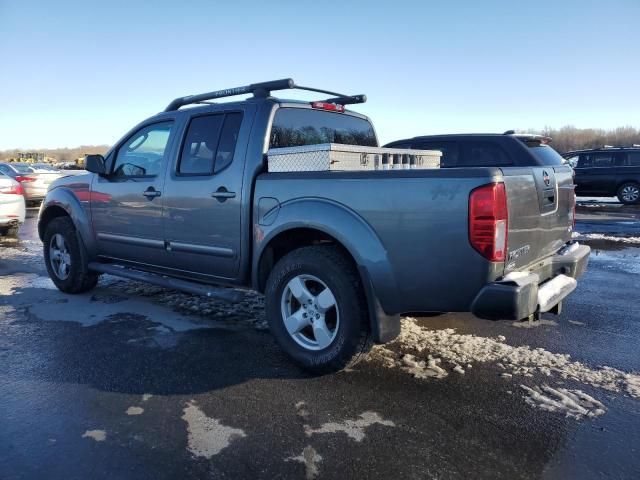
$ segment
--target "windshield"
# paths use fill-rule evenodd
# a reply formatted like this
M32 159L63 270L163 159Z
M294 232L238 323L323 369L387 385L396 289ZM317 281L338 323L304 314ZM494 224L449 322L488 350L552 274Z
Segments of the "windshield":
M11 164L11 166L16 172L21 173L32 173L34 170L29 166L25 164L20 164L15 163Z
M57 169L50 165L46 164L33 164L32 168L40 170L44 170L52 172L57 172Z
M276 111L270 137L270 148L288 147L319 144L332 143L366 146L379 146L372 126L368 120L346 114L302 108L281 108Z

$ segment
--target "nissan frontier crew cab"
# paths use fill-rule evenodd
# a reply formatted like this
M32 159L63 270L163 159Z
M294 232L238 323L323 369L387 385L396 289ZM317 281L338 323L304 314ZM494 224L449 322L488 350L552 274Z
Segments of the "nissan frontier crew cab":
M278 343L294 362L316 373L337 370L355 362L367 352L373 342L389 342L399 334L401 313L470 311L480 318L518 320L536 317L543 312L558 313L563 299L574 289L587 264L590 248L571 241L575 200L571 168L560 159L543 166L458 168L333 170L268 172L268 150L331 143L377 149L378 141L370 119L343 107L365 101L363 95L349 96L298 86L286 79L174 99L166 110L132 128L105 156L87 156L87 174L59 179L51 186L39 212L38 231L43 242L46 267L54 284L65 293L90 291L104 273L233 301L238 300L242 286L264 293L269 326ZM274 98L271 92L293 88L333 96L322 101L306 102ZM250 93L250 99L212 104L214 99Z

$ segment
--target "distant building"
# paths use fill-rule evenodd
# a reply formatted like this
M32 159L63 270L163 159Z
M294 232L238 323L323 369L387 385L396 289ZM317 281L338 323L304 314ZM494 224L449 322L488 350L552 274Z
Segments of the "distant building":
M38 152L19 152L18 155L18 159L21 161L44 162L46 157L44 153Z

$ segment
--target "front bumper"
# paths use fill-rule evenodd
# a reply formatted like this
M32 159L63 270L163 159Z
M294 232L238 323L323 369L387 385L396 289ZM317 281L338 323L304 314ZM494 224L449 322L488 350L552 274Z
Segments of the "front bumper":
M488 284L479 292L472 304L471 310L474 315L481 318L490 319L518 320L525 319L536 313L554 311L558 312L561 301L577 287L577 279L585 272L591 247L575 242L567 245L559 251L547 262L542 270L536 271L512 272L499 281Z

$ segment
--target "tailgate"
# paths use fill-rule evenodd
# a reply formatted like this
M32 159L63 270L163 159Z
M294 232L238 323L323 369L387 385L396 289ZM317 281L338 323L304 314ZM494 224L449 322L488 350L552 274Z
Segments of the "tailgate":
M573 226L574 188L572 170L569 166L543 166L516 168L503 168L503 172L508 204L508 231L507 258L505 262L505 274L511 271L521 270L538 263L557 252L564 244L570 240Z

